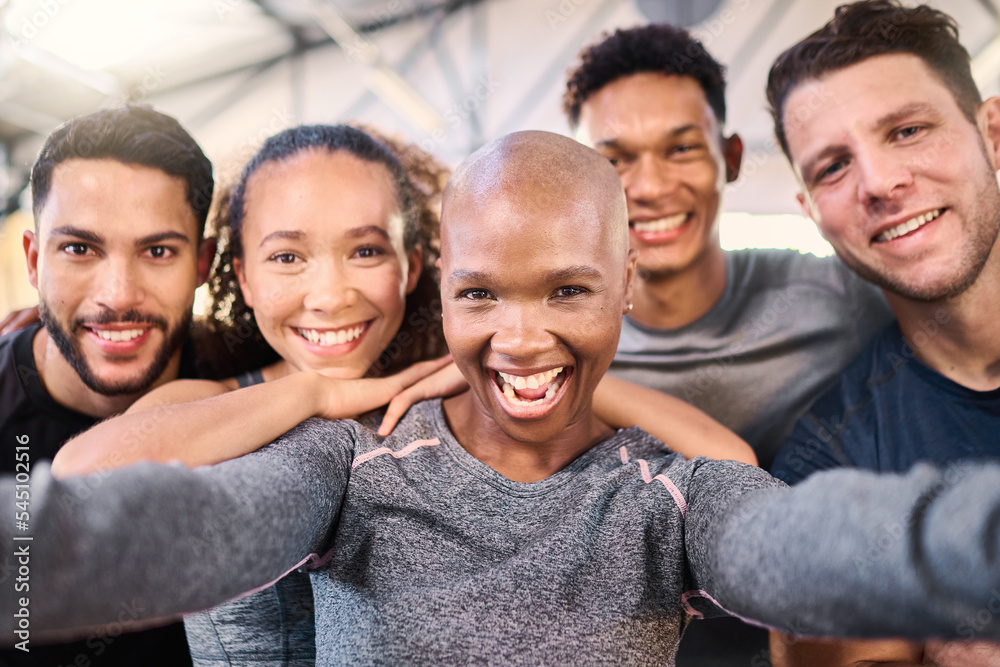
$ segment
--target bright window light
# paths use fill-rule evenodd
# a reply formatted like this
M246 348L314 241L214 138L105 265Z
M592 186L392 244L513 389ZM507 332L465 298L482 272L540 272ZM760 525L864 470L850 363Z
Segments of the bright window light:
M722 247L727 250L733 250L751 248L764 248L793 249L803 253L811 253L821 257L834 254L832 247L820 235L813 222L804 216L788 214L774 215L758 215L742 212L723 212L720 219L720 238Z
M165 37L169 22L162 20L162 15L170 6L149 0L91 0L87 2L76 0L15 0L7 6L5 13L5 28L14 39L29 42L84 70L97 70L123 63L145 51Z

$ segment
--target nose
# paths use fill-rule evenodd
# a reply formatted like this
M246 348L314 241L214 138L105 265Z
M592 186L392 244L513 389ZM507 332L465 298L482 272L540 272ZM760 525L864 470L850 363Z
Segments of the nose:
M304 309L332 314L356 304L359 299L356 276L336 261L326 261L315 264L311 270L301 274L304 282L305 294L303 301Z
M679 181L671 166L651 155L643 155L637 159L629 169L622 173L623 186L630 201L640 205L652 205L676 192Z
M874 147L867 150L858 150L855 156L858 173L858 199L866 205L877 204L900 197L913 182L913 173L909 166L898 153L894 154L890 148Z
M548 351L555 345L555 337L545 328L541 310L545 307L540 305L511 304L499 310L495 332L491 339L491 347L493 351L506 357L521 359L531 359Z
M128 259L111 257L104 264L103 269L95 278L100 282L95 300L102 307L115 312L122 312L138 307L145 299L146 291L137 268Z

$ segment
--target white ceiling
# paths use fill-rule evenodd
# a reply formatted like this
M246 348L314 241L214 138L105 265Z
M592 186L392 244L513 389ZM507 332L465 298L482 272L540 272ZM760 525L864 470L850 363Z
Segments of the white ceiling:
M605 31L646 21L632 0L0 0L0 141L6 147L9 165L0 186L10 196L20 189L43 136L67 118L128 100L147 102L177 117L200 140L225 181L264 137L291 124L358 119L406 136L453 163L486 141L510 131L529 128L566 132L559 105L566 71L581 48ZM731 211L795 212L794 184L782 159L775 153L763 93L768 66L780 52L830 19L838 0L723 0L719 8L691 29L729 70L730 130L740 132L748 148L744 178L729 189L727 205ZM998 12L992 0L933 0L929 3L951 13L961 25L962 41L977 61L984 93L996 92L1000 61L987 47L998 35ZM673 3L700 5L711 0L677 0Z

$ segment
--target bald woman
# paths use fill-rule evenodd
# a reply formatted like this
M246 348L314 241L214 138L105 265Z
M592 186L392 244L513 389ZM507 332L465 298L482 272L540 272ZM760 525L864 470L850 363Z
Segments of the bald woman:
M997 536L988 517L1000 504L1000 468L986 465L950 478L926 467L904 477L877 477L847 470L818 476L792 490L745 463L681 457L638 428L615 431L593 416L591 398L614 353L622 316L630 301L636 257L628 249L626 208L618 175L600 155L562 136L533 132L507 136L472 155L456 172L443 198L441 269L445 335L469 391L415 405L388 438L379 438L354 422L309 420L257 453L195 471L146 463L93 478L52 480L45 468L35 469L32 487L30 629L35 633L122 619L122 602L141 620L201 609L273 581L295 567L310 567L315 598L317 664L670 664L688 618L730 611L800 633L841 634L954 635L960 619L997 580ZM891 540L861 568L851 559L871 548L870 535L894 521L919 535ZM8 505L0 532L2 556L15 559L14 509ZM3 639L17 640L13 613L3 613ZM0 484L2 503L13 503L14 480Z

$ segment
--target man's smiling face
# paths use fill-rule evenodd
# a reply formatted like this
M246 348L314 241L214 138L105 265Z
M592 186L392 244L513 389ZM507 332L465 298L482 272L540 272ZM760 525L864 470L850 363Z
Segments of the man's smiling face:
M879 55L798 85L789 95L782 111L785 118L808 117L808 122L790 124L786 133L790 157L804 189L799 201L843 261L861 276L908 300L931 301L959 294L975 283L991 253L1000 225L1000 193L995 176L1000 118L996 100L987 100L977 112L976 124L968 120L951 92L920 58L907 54ZM819 89L830 102L817 109L809 106Z
M446 196L442 219L441 275L445 334L456 363L470 383L479 409L508 437L521 442L546 442L589 415L593 391L611 362L615 351L623 312L627 311L634 260L628 254L623 199L613 171L596 154L568 139L542 133L523 133L464 171ZM602 167L599 177L581 175L578 167L553 174L562 151L582 151L588 165Z
M109 159L94 160L72 159L59 164L53 172L51 189L39 216L36 233L25 234L25 246L31 283L39 289L41 318L65 358L91 390L110 397L144 392L160 380L171 360L178 358L191 320L195 288L204 280L212 254L212 244L200 243L198 225L187 200L184 180L150 167L125 164Z
M627 198L631 243L639 252L639 267L652 275L669 275L683 272L710 252L720 252L717 221L724 184L736 178L743 147L738 137L723 139L720 125L699 82L692 77L646 72L623 77L608 84L596 92L582 105L577 139L594 148L614 165L621 179Z

